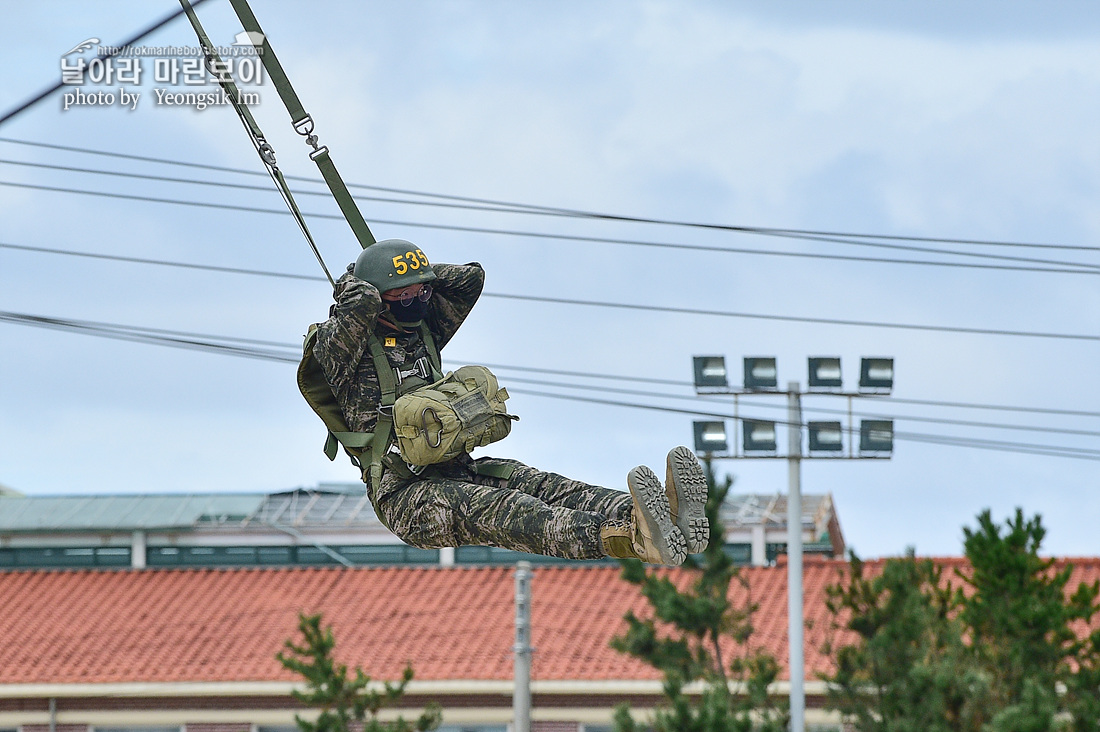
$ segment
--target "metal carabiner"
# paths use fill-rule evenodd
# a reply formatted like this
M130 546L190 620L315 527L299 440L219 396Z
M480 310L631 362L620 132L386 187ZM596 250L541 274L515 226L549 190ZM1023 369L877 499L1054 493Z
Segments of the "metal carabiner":
M257 141L257 149L265 163L273 168L277 165L275 152L272 146L267 141L260 137Z

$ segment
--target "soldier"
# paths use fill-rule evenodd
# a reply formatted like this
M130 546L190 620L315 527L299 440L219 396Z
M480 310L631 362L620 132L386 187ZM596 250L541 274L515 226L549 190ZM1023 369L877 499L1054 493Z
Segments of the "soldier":
M485 273L477 262L464 265L431 264L422 251L410 242L394 239L368 246L337 282L329 319L318 326L313 351L351 432L372 434L386 443L376 454L382 458L362 467L372 503L381 521L406 543L421 548L485 545L569 559L636 558L655 564L680 565L688 554L703 551L710 536L705 511L707 481L692 451L677 446L667 455L666 485L645 465L628 471L628 493L595 486L529 467L517 461L485 457L474 459L468 454L421 469L408 465L392 447L389 430L380 438L383 388L377 371L393 368L400 394L431 382L439 351L450 341L481 295Z

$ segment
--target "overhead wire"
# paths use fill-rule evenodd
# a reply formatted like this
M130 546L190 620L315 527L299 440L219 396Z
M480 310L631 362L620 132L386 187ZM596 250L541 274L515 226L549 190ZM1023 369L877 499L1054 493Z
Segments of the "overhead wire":
M927 434L894 431L893 435L895 440L905 440L932 442L945 445L995 450L1100 461L1100 450L1081 448L1031 444ZM734 415L655 405L646 405L621 401L537 391L520 388L509 388L509 393L521 394L611 406L642 409L716 418L772 422L778 425L791 425L788 421L758 419L742 415Z
M1069 340L1074 341L1100 341L1100 335L1073 333L1059 333L1039 331L1026 331L903 323L766 314L654 305L638 303L623 303L530 295L484 292L482 297L532 302L694 315L785 322L953 333ZM93 255L99 258L138 263L198 269L238 274L322 280L318 277L296 276L242 268L217 268L207 265L195 265L147 258L123 257L112 255ZM71 252L54 248L35 248L0 242L0 248L18 249L43 253L66 254ZM94 256L87 253L74 256Z
M1100 266L1082 263L1069 263L1064 267L1046 267L982 264L974 262L963 262L875 257L807 252L751 249L712 245L690 244L584 235L542 232L379 218L372 216L372 221L377 224L416 228L576 242L614 244L618 245L791 258L856 262L897 264L956 268L1099 276ZM97 190L88 190L11 181L0 181L0 185L35 190L223 210L280 215L289 215L286 210L231 204L158 197ZM344 220L340 214L305 213L307 217L332 220Z
M175 11L116 45L108 47L109 51L99 54L95 60L105 60L119 54L123 49L136 43L186 12L182 9ZM0 116L0 126L65 86L64 80L44 89L44 90ZM192 7L197 7L207 0L196 0L192 3Z
M1044 414L1079 417L1100 418L1100 412L1019 405L1011 405L903 398L892 395L854 395L855 399L873 399L877 402L882 402L976 410L987 410ZM600 373L478 361L483 365L492 369L525 373L535 373L591 379L654 384L682 387L693 387L692 381L632 375ZM160 263L159 261L113 255L86 255L98 258L117 259L142 263ZM161 332L216 340L222 337L184 332L143 329L152 332ZM0 247L64 253L71 253L67 251L18 246L0 243ZM313 280L322 280L320 276L271 273L272 276L282 276ZM253 341L261 344L293 349L289 344L265 341ZM728 399L729 395L709 393L700 396L715 400ZM201 268L238 273L236 268L197 266ZM25 315L18 317L26 319L42 317ZM244 339L228 337L224 340L244 341ZM675 397L667 394L650 394L654 396ZM138 326L116 326L136 329ZM296 355L286 360L298 360ZM465 362L458 358L454 363ZM16 316L8 312L8 318ZM256 273L248 269L247 273ZM828 396L827 392L820 395Z
M1096 431L1028 425L1022 425L928 417L904 414L881 414L803 405L803 411L831 415L847 415L861 418L902 420L926 423L985 428L1083 436L1100 437L1100 431ZM673 394L588 384L573 384L509 376L509 383L523 383L544 386L615 393L628 395L667 399L697 401L719 404L729 404L732 397L709 394ZM788 408L786 404L771 403L746 399L739 395L738 404L745 407L784 410ZM803 396L831 396L826 392L803 394ZM459 363L451 359L450 363Z
M1100 335L1043 332L1039 331L1021 331L1002 329L987 329L956 326L940 326L920 324L890 323L882 321L860 321L856 320L737 312L696 308L661 306L636 303L618 303L602 301L497 293L484 293L483 296L531 302L538 302L670 313L784 322L790 322L912 330L957 333L1074 340L1085 341L1100 341Z
M973 409L1040 413L1058 415L1100 418L1100 412L1026 406L999 405L939 400L926 400L899 398L892 395L855 395L854 399L867 399L908 404ZM593 379L640 382L679 386L694 387L693 382L686 380L665 379L618 374L605 374L599 373L494 363L478 362L492 369L509 370L579 377ZM718 396L718 394L708 394L708 396Z
M349 183L347 187L501 207L511 212L548 215L560 215L628 223L642 223L713 229L735 232L782 236L835 237L956 244L1083 251L1100 251L1100 247L1094 246L1002 241L982 239L843 232L834 231L708 223L604 213L532 204L357 183ZM12 138L0 137L1 142L103 156L248 175L264 175L258 171L150 156L145 156ZM285 175L286 179L321 184L321 180L305 176Z
M768 235L812 241L961 257L1093 269L1100 273L1100 264L992 254L981 252L956 251L848 238L843 234L826 235L813 232L775 229L767 231ZM269 191L271 187L221 181L213 181L120 171L115 171L8 159L2 158L0 163L51 170L165 182L254 191ZM355 200L362 202L387 203L404 205L441 207L501 213L531 213L521 209L450 202L414 200L373 196L356 195ZM719 247L720 251L776 256L785 256L782 252L758 250L742 250ZM298 191L298 195L327 198L331 195L326 190ZM741 233L762 234L753 227L729 227L729 230ZM870 260L891 263L914 263L907 260L874 259ZM872 235L855 235L866 238ZM801 253L809 256L817 253ZM91 192L70 190L69 192Z
M273 360L295 364L301 357L275 348L261 348L262 345L282 346L262 341L205 335L178 331L122 325L0 311L0 322L5 322L48 329L79 333L116 340L161 345L190 350L197 350L264 360Z
M0 311L0 322L77 332L93 336L125 340L287 363L296 363L300 357L291 351L292 346L271 341L205 335L190 332L42 316ZM937 444L1081 459L1100 460L1100 449L1045 445L978 438L894 431L894 439L928 442ZM708 417L789 424L784 421L696 409L690 409L529 390L521 387L508 389L512 393L606 405ZM265 349L258 346L274 346ZM903 421L906 417L895 417Z
M970 263L893 260L894 263L942 266L967 266L991 269L1012 269L1024 271L1091 274L1090 269L1100 269L1100 265L1021 257L1013 257L893 245L882 241L936 242L967 245L1096 251L1100 248L986 240L868 234L742 226L616 215L571 209L547 207L397 189L354 185L355 187L479 204L476 209L498 212L563 216L623 222L677 226L745 233L823 242L906 250L934 254L975 257L1052 265L1077 269L1061 269L981 266ZM272 341L204 335L190 332L29 315L0 311L0 321L84 333L95 336L178 347L273 361L295 362L299 359L290 346ZM1053 338L1100 340L1100 337L1082 334L1063 334L902 324L875 323L858 321L751 314L684 308L677 308L515 295L484 293L490 297L551 303L721 316L871 327L887 327L954 332ZM940 444L1094 460L1100 458L1100 451L1083 448L1038 445L972 438L898 433L894 437ZM770 252L684 245L546 234L538 232L514 232L411 222L379 222L398 225L492 233L652 246L667 246L751 254L768 254L778 256L811 256L815 258L854 261L892 261L884 259L786 252ZM261 209L163 199L0 182L7 185L63 192L188 205L195 205L270 213L286 213ZM541 393L514 388L515 393L628 407L695 414L703 413L666 407L591 399L569 395ZM0 244L7 248L110 259L145 264L168 264L151 259L68 252L61 250ZM289 274L204 265L184 265L176 263L169 266L186 266L196 269L299 279L323 279ZM62 87L59 83L0 117L0 125ZM121 48L136 42L181 14L181 9L116 46ZM456 207L460 204L372 198L375 202ZM1026 429L1022 426L993 425L986 423L939 420L946 423L974 426ZM147 179L157 179L152 176L70 168L79 172L119 175ZM117 156L173 164L188 164L183 162L117 154ZM111 154L105 152L62 146L41 144L45 146L95 154ZM975 407L959 403L910 400L897 400L915 403ZM178 179L173 182L221 185L216 183ZM665 398L682 398L677 395L645 394L638 392L643 395ZM1 137L0 141L22 144L36 144ZM579 386L547 383L543 385L570 388L584 388ZM254 172L223 168L216 168L231 172ZM981 408L1009 408L993 405L985 405ZM1071 433L1093 435L1098 433L1077 431ZM1071 410L1036 410L1066 413ZM206 0L194 0L193 6L197 6ZM340 218L335 216L315 215L324 218ZM876 241L852 241L853 239L880 240ZM37 164L41 167L65 167ZM0 161L26 165L17 161ZM902 417L901 419L922 419L915 417ZM104 59L114 53L100 55ZM923 421L938 421L925 417ZM1041 431L1061 431L1048 428Z

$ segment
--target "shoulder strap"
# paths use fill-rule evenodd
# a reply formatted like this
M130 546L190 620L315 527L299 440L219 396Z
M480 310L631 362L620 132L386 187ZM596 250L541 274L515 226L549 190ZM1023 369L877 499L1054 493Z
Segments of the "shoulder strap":
M378 338L370 332L367 342L374 364L382 395L375 428L370 446L371 458L369 468L363 469L370 480L371 485L376 491L380 482L382 470L382 460L388 450L393 430L393 406L396 400L397 384L393 370Z
M325 375L314 355L318 324L312 324L308 330L303 347L303 355L297 371L297 381L300 391L311 408L322 420L328 429L324 452L330 460L335 459L339 446L343 445L357 465L358 458L371 443L373 437L373 433L359 433L350 431Z

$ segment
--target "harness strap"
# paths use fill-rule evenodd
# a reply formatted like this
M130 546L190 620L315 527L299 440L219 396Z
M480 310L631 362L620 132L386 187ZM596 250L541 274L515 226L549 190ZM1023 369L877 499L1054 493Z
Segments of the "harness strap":
M317 136L313 134L314 122L303 106L246 0L230 0L232 6L246 31L255 34L251 38L263 38L259 45L253 44L257 49L263 64L291 118L293 127L313 149L309 156L315 163L361 246L365 249L376 241L330 157L327 146L319 146Z
M389 459L388 451L393 437L393 407L399 395L398 388L401 384L377 336L372 333L368 337L367 343L375 368L381 391L381 402L374 432L369 441L370 455L370 465L363 468L365 483L369 477L370 485L377 490L381 479L383 464L395 470L405 478L425 473L414 473L405 464L404 469L409 475L404 475L398 463L404 466L404 461ZM440 372L440 357L432 334L426 323L422 323L419 328L420 335L426 347L431 374L429 383L440 380L443 376ZM416 384L408 383L402 391L406 391Z

